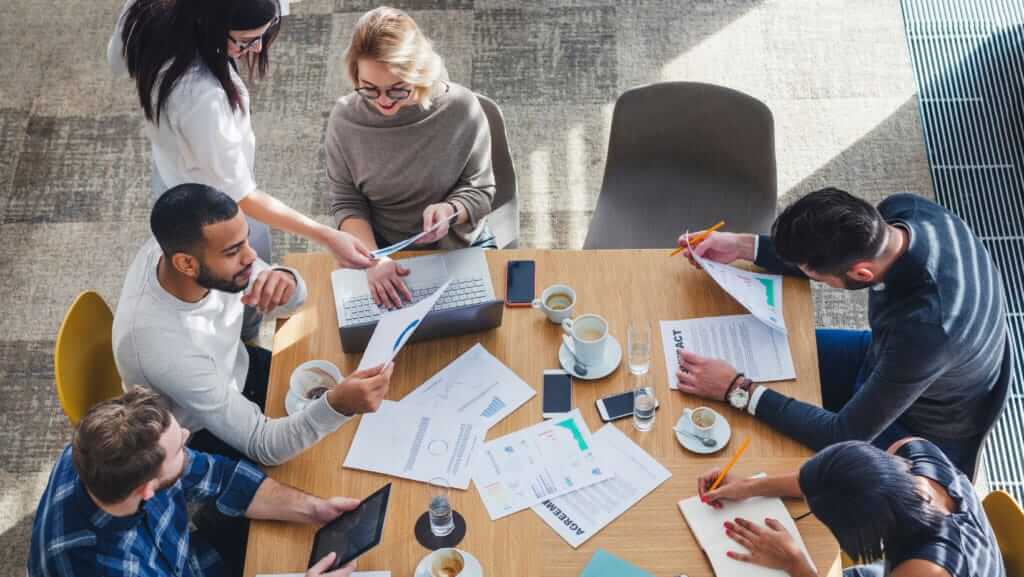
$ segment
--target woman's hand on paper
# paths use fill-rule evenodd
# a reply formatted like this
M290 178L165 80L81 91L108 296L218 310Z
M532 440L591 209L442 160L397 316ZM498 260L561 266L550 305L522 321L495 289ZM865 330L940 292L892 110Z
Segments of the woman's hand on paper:
M791 577L800 577L817 574L815 569L810 566L797 542L777 520L769 518L764 520L766 526L761 526L744 519L738 518L731 522L725 522L726 535L750 553L744 553L733 551L726 552L728 556L733 559L787 572Z
M746 499L753 496L749 482L744 479L739 479L732 475L727 475L713 492L709 490L721 472L721 468L715 468L698 477L698 495L702 502L716 508L722 508L722 500L736 501Z
M378 307L390 310L401 308L404 301L409 303L412 299L412 294L401 278L409 275L409 270L390 258L384 257L374 266L367 270L367 279L371 295Z
M428 205L423 213L423 231L426 232L437 226L435 230L427 234L417 241L417 244L428 244L436 242L448 235L450 224L450 219L454 216L456 212L451 203L445 202Z
M329 568L336 558L336 553L331 552L316 563L305 573L305 577L349 577L355 570L356 566L356 562L354 561L334 571L329 572L325 572Z
M370 251L360 239L353 235L343 231L330 229L325 227L326 231L321 243L333 256L338 266L344 268L365 269L373 265L375 261Z
M678 366L676 373L679 389L684 392L705 398L717 400L724 400L730 385L737 374L736 369L724 360L704 357L685 350L679 350L677 354Z

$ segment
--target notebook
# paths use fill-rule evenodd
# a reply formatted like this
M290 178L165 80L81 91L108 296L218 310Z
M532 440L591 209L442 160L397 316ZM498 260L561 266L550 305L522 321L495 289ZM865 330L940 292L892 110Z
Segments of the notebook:
M763 525L765 518L772 518L780 522L785 529L794 537L809 562L813 563L794 521L780 499L757 497L737 502L726 502L723 508L717 509L701 502L698 495L678 502L679 508L699 544L709 558L716 577L729 577L739 575L746 577L788 577L784 571L766 568L732 559L725 554L729 551L746 552L745 549L726 535L722 524L738 517Z
M628 562L621 559L607 552L602 549L598 549L579 577L654 577L652 574L642 570Z

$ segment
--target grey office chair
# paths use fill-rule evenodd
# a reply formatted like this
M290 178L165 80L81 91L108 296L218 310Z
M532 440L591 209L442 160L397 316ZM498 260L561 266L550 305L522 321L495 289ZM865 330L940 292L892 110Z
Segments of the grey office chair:
M739 232L768 232L774 219L777 195L773 116L767 106L750 96L725 87L691 82L663 82L630 89L619 97L614 108L607 161L600 195L583 248L589 249L638 248L668 248L674 246L679 234L687 230L698 231L725 219L725 230Z
M982 464L981 455L986 443L992 432L1007 403L1012 385L1014 373L1014 359L1012 337L1008 334L999 377L990 394L990 399L985 418L986 427L984 433L980 437L977 445L972 454L967 457L964 463L958 464L963 472L970 476L972 482L976 480Z
M487 221L495 237L498 249L518 247L519 221L517 179L509 145L502 112L494 101L484 95L476 94L489 123L492 143L492 162L496 183L496 192L491 212Z

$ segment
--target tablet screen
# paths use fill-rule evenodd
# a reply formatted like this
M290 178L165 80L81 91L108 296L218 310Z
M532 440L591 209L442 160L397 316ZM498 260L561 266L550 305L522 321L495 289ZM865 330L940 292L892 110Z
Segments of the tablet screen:
M321 528L316 534L309 564L310 567L331 552L338 554L332 568L346 564L379 543L381 539L391 484L389 483L363 501L356 509L346 512L330 523Z

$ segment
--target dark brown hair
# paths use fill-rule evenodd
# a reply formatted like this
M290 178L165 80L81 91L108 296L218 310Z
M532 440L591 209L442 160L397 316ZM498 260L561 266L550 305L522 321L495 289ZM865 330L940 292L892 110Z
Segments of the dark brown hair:
M119 397L99 403L90 409L74 433L72 443L72 458L74 467L88 491L103 503L112 504L122 501L141 485L157 477L166 455L159 443L162 435L171 424L171 414L165 401L156 393L142 387L134 387Z

